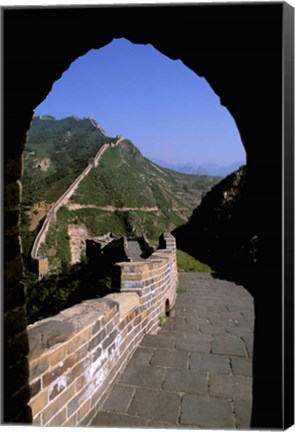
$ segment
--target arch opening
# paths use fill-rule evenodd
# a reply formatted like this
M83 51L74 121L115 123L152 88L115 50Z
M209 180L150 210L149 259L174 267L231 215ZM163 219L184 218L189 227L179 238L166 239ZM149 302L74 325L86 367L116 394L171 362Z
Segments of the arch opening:
M236 154L231 155L236 147L240 147L240 157L242 157L241 144L233 121L203 78L199 78L179 61L174 62L161 54L151 46L134 45L125 39L118 39L97 51L92 50L72 64L69 70L65 72L62 79L54 85L52 91L47 98L36 110L36 115L44 121L68 119L72 122L88 119L106 136L105 129L112 136L123 133L127 138L131 137L133 143L147 157L154 153L150 159L161 166L181 172L216 177L223 177L243 163L242 159L229 167L221 166L226 161L219 159L220 167L214 167L211 163L218 160L209 158L228 157L237 158ZM194 204L189 203L189 208L181 209L175 216L179 220L169 225L170 230L185 222L182 213L188 218L201 199L200 195ZM133 214L125 223L141 225L140 218ZM132 205L122 199L119 207L140 208L137 202ZM118 207L117 202L99 201L100 206L110 205L114 208ZM156 200L141 207L152 209L158 209ZM65 141L70 141L72 123L70 123ZM225 151L224 147L227 140L235 143ZM33 211L43 213L42 205ZM68 166L62 166L58 171L66 171ZM134 235L147 234L142 232L135 232ZM211 141L215 146L209 151ZM55 169L52 163L48 170ZM215 144L217 135L221 139ZM172 205L176 208L178 204L175 201ZM160 161L170 156L170 160ZM197 103L193 100L196 94ZM170 195L167 200L173 201ZM32 137L30 145L34 144ZM192 165L197 160L199 164ZM157 231L156 238L161 233ZM39 163L41 170L42 159ZM94 203L88 202L89 207ZM57 176L63 175L58 172Z
M184 48L186 43L184 34L182 39L178 34L179 40L173 54L173 58L182 58L196 70L200 68L202 75L207 76L214 85L225 104L229 107L239 125L248 154L248 160L251 171L251 177L248 181L248 194L249 208L256 203L255 212L263 214L268 222L264 229L266 239L271 231L272 240L269 245L278 240L278 236L272 237L279 222L278 212L272 212L276 208L280 208L280 171L276 171L277 163L280 159L280 146L276 145L280 140L281 134L278 119L277 102L280 98L281 86L273 85L278 77L277 72L281 70L279 58L281 59L281 47L277 42L281 40L278 33L274 29L275 17L280 18L278 11L281 5L269 6L274 13L267 16L267 20L263 19L266 10L261 11L259 5L254 12L248 5L242 14L243 20L238 13L239 25L234 27L237 44L245 39L245 33L250 37L246 45L251 48L242 52L242 56L230 43L227 51L220 49L225 46L223 32L228 35L232 30L230 20L228 33L223 25L214 29L217 38L211 37L212 27L207 25L206 19L200 20L191 32L197 33L192 40L200 41L201 49L208 50L210 56L201 57L194 61L194 54L190 55ZM68 52L63 43L63 38L66 33L63 20L62 30L57 27L53 36L46 24L42 30L46 38L42 42L42 52L52 52L52 37L60 38L62 55L66 57L66 61L61 61L61 57L56 56L57 62L53 63L50 55L41 62L35 49L33 33L24 30L20 39L16 42L21 44L16 51L15 59L10 63L11 71L20 71L23 65L23 53L22 48L33 44L30 59L37 59L36 63L28 67L21 78L12 79L9 84L7 93L18 95L10 100L19 100L18 108L13 104L6 113L7 117L7 142L15 143L7 152L7 174L8 182L14 181L20 177L21 167L20 159L23 143L23 136L30 123L32 110L42 98L46 88L48 88L65 67L65 64L89 48L98 42L91 42L92 35L87 34L87 40L83 47L79 44ZM271 424L273 428L281 425L280 414L277 408L280 404L277 398L272 397L273 392L263 394L269 394L268 404L262 401L260 413L262 420L257 424L265 426ZM275 291L273 298L277 299L276 306L280 303L278 286L280 286L280 271L277 267L268 280L269 284ZM276 308L273 308L274 313L269 312L270 320L264 320L265 329L279 328L279 317L275 312ZM155 44L155 38L151 37L147 28L142 28L138 37L133 36L135 41L150 40ZM265 255L271 258L270 262L279 262L279 249L269 248ZM263 80L254 78L255 72L249 74L248 65L256 64L256 69L262 71ZM42 66L41 79L32 83L31 78L35 67L38 74L38 64ZM264 147L257 144L263 141L268 143L268 168L264 163L265 154ZM274 173L267 187L262 175L266 176L273 167ZM279 367L274 361L271 365L274 380ZM216 71L219 64L219 48L224 56L218 74ZM261 352L265 357L269 348L262 342ZM162 46L161 51L165 52L165 42L159 38L158 46ZM21 278L21 270L18 269L14 275L18 282ZM264 22L265 38L261 33L261 22ZM263 232L262 216L257 223ZM28 411L24 410L21 414L22 419L28 416ZM261 308L260 312L264 310L265 298L261 301ZM50 36L50 42L47 47L46 31ZM14 411L10 417L10 410L7 418L16 418ZM202 22L206 23L210 36L206 31ZM243 68L236 68L239 64L247 66ZM167 52L171 53L173 49L167 47ZM220 23L224 17L221 10ZM250 20L255 14L256 22ZM13 173L11 166L12 161L15 169ZM268 408L266 413L263 408L266 404ZM266 276L266 265L262 269ZM261 112L261 102L265 109ZM109 36L101 38L104 42ZM18 30L21 34L21 22ZM214 41L214 46L210 44L210 40ZM30 88L30 93L23 90ZM208 67L204 66L208 59ZM122 34L128 31L122 29ZM251 27L251 34L247 32ZM232 33L229 40L233 40ZM264 52L263 59L260 52ZM274 253L278 259L274 260ZM194 16L197 22L199 17ZM263 189L265 194L260 195ZM80 26L72 26L76 29ZM258 38L260 44L256 44ZM19 260L19 252L16 259ZM258 197L262 198L260 203ZM258 407L256 414L260 411ZM278 319L274 320L277 315Z

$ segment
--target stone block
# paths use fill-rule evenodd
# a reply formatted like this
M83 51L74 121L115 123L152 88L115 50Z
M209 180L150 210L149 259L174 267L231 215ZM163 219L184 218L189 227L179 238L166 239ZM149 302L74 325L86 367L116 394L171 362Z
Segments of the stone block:
M68 354L69 354L76 351L77 350L83 345L87 343L91 338L91 334L92 332L91 327L89 327L83 330L75 336L70 339L68 345ZM72 323L69 324L73 325Z
M175 369L188 369L188 353L184 351L177 351L173 350L163 349L156 348L153 353L152 360L151 358L150 364L154 366L162 366Z
M106 330L103 328L99 333L90 340L88 347L88 351L92 351L94 349L99 346L99 345L103 340L106 336Z
M127 384L135 386L160 389L163 381L165 370L164 368L148 366L138 365L132 362L130 362L126 369L122 374L118 382L122 384Z
M122 319L129 313L134 310L134 309L139 307L139 298L138 294L134 293L115 293L107 296L106 297L111 299L117 302L119 306L119 309L120 319Z
M30 385L30 394L31 398L32 398L38 394L41 390L41 379L39 378Z
M48 357L49 359L50 366L53 367L57 365L59 363L66 358L67 354L67 345L64 343L52 352L50 352Z
M49 368L49 361L48 356L43 356L35 360L31 360L29 364L31 366L29 367L30 373L30 382L34 381L37 377L38 378L44 374Z
M252 379L248 377L240 376L236 376L212 373L210 375L209 392L211 396L232 399L237 399L252 400Z
M107 336L105 340L103 341L102 348L105 349L109 347L113 343L117 336L118 332L117 330L113 330L111 334Z
M226 374L230 374L230 362L229 357L219 355L209 354L192 353L190 359L190 369L193 371L201 371L216 372Z
M152 357L153 349L152 347L145 347L139 346L136 350L132 357L132 359L131 361L139 365L144 365L148 366L151 358Z
M233 373L235 375L240 375L245 376L252 377L252 360L250 359L236 357L232 357L231 361Z
M30 326L28 328L28 333L30 348L30 358L35 358L41 355L47 350L60 343L67 341L75 333L74 324L70 322L62 321L58 321L53 319L43 322L42 321L36 325Z
M142 346L146 346L164 348L169 348L173 349L175 347L176 339L175 337L169 337L160 335L160 334L156 336L148 334L146 335L145 335L142 341Z
M61 426L65 423L66 419L66 408L64 408L56 414L50 421L46 423L46 426L55 427Z
M74 393L74 397L72 398L68 404L67 408L67 412L69 417L74 413L80 408L81 404L89 398L89 402L91 399L91 394L94 390L94 389L92 384L88 384L87 386L81 389L77 394L76 390Z
M97 427L135 427L145 427L148 425L148 421L139 417L129 416L131 415L113 413L107 412L98 412L94 418L92 422L92 426Z
M68 405L68 401L74 396L76 391L75 389L75 385L73 384L65 390L47 406L43 413L43 418L44 424L46 424L54 417L57 412Z
M251 426L251 424L252 402L248 400L234 400L234 408L237 428L240 429L249 430Z
M176 340L176 349L188 352L209 353L210 351L210 342L204 338L192 335L185 338L184 337L180 338L178 337Z
M75 362L75 355L73 354L69 356L63 361L56 365L56 367L45 374L42 379L44 387L48 386L56 380L64 375L65 371L74 366Z
M211 343L211 347L212 353L230 355L247 357L247 352L245 346L245 345L241 339L237 337L229 335L222 337L216 337Z
M234 418L230 402L226 400L204 396L190 395L184 395L182 405L182 411L179 424L184 425L196 426L197 428L216 429L232 429L235 427Z
M32 410L33 417L37 416L44 408L48 403L49 399L48 398L48 393L47 389L39 393L34 397L30 400L30 406Z
M80 423L85 416L87 415L91 408L91 400L89 399L87 400L86 400L84 404L79 408L77 415L78 422Z
M177 393L170 392L166 392L161 390L141 389L137 389L135 393L134 397L128 409L128 413L150 420L156 420L169 422L173 423L177 422L180 403L180 398Z
M135 391L135 387L127 386L116 384L113 388L110 395L106 401L103 406L103 411L107 411L121 413L126 413L132 398Z
M164 381L163 388L164 390L171 391L190 393L204 395L208 395L208 388L207 377L205 372L194 372L182 369L167 369Z
M63 426L68 427L73 427L77 426L78 423L77 418L77 413L74 413L71 417L67 419Z

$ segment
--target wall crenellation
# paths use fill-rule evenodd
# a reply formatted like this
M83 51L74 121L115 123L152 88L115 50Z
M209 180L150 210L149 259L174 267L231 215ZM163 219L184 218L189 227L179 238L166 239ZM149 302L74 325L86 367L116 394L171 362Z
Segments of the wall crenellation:
M166 234L170 246L166 249L160 249L143 262L125 262L116 264L112 286L118 291L99 299L87 300L61 312L56 316L42 320L28 327L28 333L30 349L29 359L31 399L29 404L32 409L34 425L67 426L84 426L89 424L101 406L115 380L123 370L143 337L147 333L156 333L159 328L159 316L167 311L167 302L172 308L176 300L177 272L175 241L171 234Z

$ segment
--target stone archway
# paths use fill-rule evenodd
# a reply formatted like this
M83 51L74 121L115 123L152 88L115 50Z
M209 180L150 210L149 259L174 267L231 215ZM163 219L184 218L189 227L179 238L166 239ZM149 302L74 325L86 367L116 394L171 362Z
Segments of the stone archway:
M283 4L250 5L155 7L77 8L4 10L4 75L5 93L4 97L5 215L5 288L4 292L5 312L5 422L30 422L31 416L27 404L29 399L27 355L28 351L22 279L21 247L18 231L21 192L22 152L34 109L48 94L53 84L76 58L84 54L91 48L100 48L118 37L124 37L134 43L150 43L159 51L172 59L180 59L188 67L206 79L235 119L246 151L249 174L247 186L247 215L249 224L255 224L260 237L261 259L257 285L254 290L256 309L256 333L254 353L254 394L253 427L282 427L281 399L282 395L280 347L281 343L281 257L282 253L281 188L282 133L281 104L282 88L281 73ZM274 354L274 345L279 351ZM267 309L265 290L267 289Z

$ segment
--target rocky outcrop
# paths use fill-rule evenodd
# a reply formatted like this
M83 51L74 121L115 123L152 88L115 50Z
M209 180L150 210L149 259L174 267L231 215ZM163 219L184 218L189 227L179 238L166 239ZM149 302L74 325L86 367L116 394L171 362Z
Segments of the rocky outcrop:
M245 186L247 179L247 169L244 165L212 188L203 199L199 207L195 209L188 223L179 227L172 232L177 241L177 247L189 253L201 261L207 263L218 272L245 284L249 284L256 277L258 234L256 226L251 221L245 200L246 191Z

